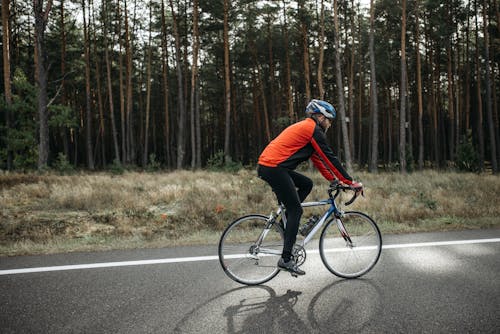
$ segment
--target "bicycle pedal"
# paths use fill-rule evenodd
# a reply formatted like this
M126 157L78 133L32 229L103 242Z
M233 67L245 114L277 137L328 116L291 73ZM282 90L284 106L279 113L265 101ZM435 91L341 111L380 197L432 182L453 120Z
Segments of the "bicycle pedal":
M291 273L293 272L289 273L291 274L291 276L296 278L299 276L295 273Z

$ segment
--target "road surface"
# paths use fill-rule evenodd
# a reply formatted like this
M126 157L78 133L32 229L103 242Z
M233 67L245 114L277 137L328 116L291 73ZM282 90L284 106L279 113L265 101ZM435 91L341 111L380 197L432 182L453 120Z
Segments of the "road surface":
M384 236L384 249L378 265L362 279L344 280L334 276L324 268L318 254L310 254L303 268L307 274L297 279L283 272L264 286L245 287L230 280L222 271L216 257L217 247L184 247L180 248L0 258L0 333L9 333L344 333L500 333L500 229Z

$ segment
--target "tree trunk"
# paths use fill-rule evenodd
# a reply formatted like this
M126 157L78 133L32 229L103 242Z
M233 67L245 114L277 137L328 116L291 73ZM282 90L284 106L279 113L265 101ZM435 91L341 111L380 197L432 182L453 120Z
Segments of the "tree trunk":
M89 12L91 25L94 28L92 32L93 40L94 63L95 69L95 75L97 96L98 100L99 122L98 140L96 142L94 150L94 164L96 160L96 155L99 150L97 149L99 139L100 141L101 165L105 166L106 160L106 148L105 131L104 110L102 94L101 83L101 77L100 66L98 58L96 31L96 24L94 18L94 4L92 0L90 4L92 11L90 14Z
M305 103L307 104L311 99L310 78L309 53L308 37L307 32L308 28L304 17L306 14L304 8L303 9L304 4L304 0L298 1L299 7L299 15L301 20L300 27L301 34L302 40L302 48L303 54L302 52L304 75L304 80L306 99Z
M423 109L422 88L421 67L420 44L420 35L419 18L420 12L419 8L420 4L418 0L417 0L415 5L416 7L416 39L415 43L416 47L416 53L417 89L418 111L418 123L419 143L418 166L419 170L423 170L424 158L424 144L423 121Z
M34 75L35 83L38 83L39 78L38 77L39 56L38 53L39 53L37 45L37 33L36 28L35 26L34 36L35 41L34 46L34 66L35 70L34 71ZM36 26L36 18L35 20L35 24ZM43 0L39 0L42 1L43 4Z
M253 121L255 122L253 123L256 135L256 141L255 145L256 145L259 151L263 148L263 139L262 122L261 111L259 107L259 99L258 97L260 93L258 88L256 76L253 71L251 75L252 79L252 98L253 102L252 104L253 108L252 113L254 116Z
M500 125L498 111L498 94L494 93L493 96L493 117L494 129L496 141L496 145L497 159L500 159L500 149L499 151L500 143L500 134L499 127ZM492 68L493 70L492 76L493 80L491 80L493 84L493 92L498 92L497 80L495 80L495 73L499 73L498 68L495 71L495 67L494 64ZM497 63L497 66L499 66L500 64Z
M364 73L364 54L359 49L357 56L358 71L362 74L358 77L357 88L358 86L357 111L358 118L357 127L357 133L359 140L358 139L357 156L360 161L361 161L363 147L362 142L366 141L366 137L362 135L363 124L362 119L363 112L364 108L363 104L364 90L366 77ZM360 41L362 34L362 24L364 24L361 19L358 19L358 38ZM359 8L360 4L358 2L358 13L360 12Z
M121 139L122 163L126 163L127 159L127 147L126 143L127 131L126 132L127 127L126 125L127 121L125 115L125 97L124 90L125 92L123 73L123 67L124 69L123 60L123 56L122 52L123 42L121 37L122 31L121 29L122 21L120 6L120 1L118 0L117 5L117 11L118 29L117 33L119 41L119 54L118 58L119 64L119 88L120 110L120 121Z
M107 15L108 11L107 5L108 5L107 1L103 1L103 14L104 36L104 41L106 70L107 84L110 117L112 129L113 142L114 152L114 162L120 162L120 153L118 139L115 117L114 113L113 90L112 91L111 66L109 53L108 36L109 29L108 26L108 19Z
M183 167L183 163L185 154L185 126L186 120L184 100L184 92L182 66L181 56L180 39L178 28L177 17L174 10L172 0L169 0L170 5L172 14L174 33L176 53L177 72L178 90L178 110L179 114L178 121L177 146L177 168L180 169Z
M471 96L470 89L471 81L470 76L471 78L470 71L471 73L470 64L470 57L469 53L470 49L469 44L470 46L470 21L469 19L470 15L467 15L467 22L465 36L466 34L466 45L465 68L465 77L466 75L465 82L465 104L464 108L465 112L465 131L466 135L470 127L470 104ZM470 0L467 5L467 12L470 12Z
M454 104L455 108L454 125L454 149L453 151L456 155L456 151L459 146L460 142L460 125L462 121L461 112L463 101L463 96L459 82L460 81L456 79L460 72L460 59L461 52L459 52L460 48L456 48L458 49L454 54L455 57L454 62L453 74L452 78L453 82L455 103ZM456 44L461 44L459 30L456 31L457 40Z
M52 0L48 0L44 10L43 0L34 0L35 26L35 39L36 67L38 91L38 101L39 127L39 146L38 169L41 170L47 167L49 152L49 135L48 114L47 101L48 103L47 90L47 85L48 71L46 61L46 54L44 37L49 15L52 5Z
M172 158L171 160L170 135L170 126L169 105L169 101L168 96L169 96L168 73L168 52L167 33L165 15L165 10L164 1L162 0L161 3L161 8L162 44L162 74L164 106L164 124L165 152L166 158L165 158L167 166L171 166Z
M126 131L127 134L126 139L127 152L126 159L126 163L133 163L136 159L136 155L133 128L134 130L133 111L133 89L132 85L133 69L133 59L132 43L128 18L128 10L127 3L125 0L125 42L126 64L126 111L125 109L126 117L126 124L127 122Z
M66 57L67 43L66 30L65 13L65 9L64 0L61 0L60 6L60 10L61 42L61 61L60 65L61 77L61 105L68 106L66 87L65 79L66 75ZM69 129L65 126L61 126L59 131L63 141L63 149L66 157L70 162L70 146L68 138L68 131Z
M195 109L197 109L196 97L198 93L197 90L198 64L199 37L198 24L198 0L193 0L193 58L192 62L191 85L191 110L190 114L191 116L190 120L191 122L191 144L192 148L191 167L193 169L197 167L201 167L201 162L197 160L198 154L198 147L197 143L198 137L197 135L200 121L199 118L199 112Z
M199 76L197 76L196 81L196 97L195 101L196 105L195 109L195 113L196 125L195 123L196 131L196 156L197 154L196 163L196 168L200 169L202 166L202 157L201 152L202 148L201 129L201 122L200 118L201 114L200 109L200 99L201 101L200 94L200 83Z
M495 6L496 22L497 30L499 34L500 32L500 9L499 11L500 5L498 1L494 1Z
M354 0L351 0L351 13L350 17L351 33L350 31L351 38L350 43L351 47L350 49L349 80L348 85L349 121L348 123L351 147L350 147L352 154L352 159L356 162L355 151L355 140L356 138L354 130L355 121L354 114L354 99L355 101L354 92L354 76L355 68L354 70L355 56L355 51L354 34L355 30L354 15L355 11L354 4ZM349 43L347 40L347 35L346 38L346 42Z
M481 96L481 74L479 52L479 47L476 47L476 51L475 55L476 59L476 67L477 107L478 116L477 117L478 144L479 148L479 168L481 171L484 170L485 153L484 144L483 121L482 94ZM479 30L478 21L479 11L478 13L477 2L478 0L474 0L475 12L475 36L476 46L480 45L479 42L478 32Z
M448 35L447 48L447 69L448 91L448 115L450 123L448 127L448 136L449 160L454 161L454 144L455 140L454 135L455 123L454 125L455 120L454 113L455 115L454 106L453 80L452 63L452 34ZM447 13L448 19L447 19L450 29L452 25L452 17L451 8L449 8L449 3L447 3Z
M378 100L377 93L378 89L377 85L376 72L375 56L374 45L374 36L375 34L374 29L375 9L374 0L370 0L370 25L369 46L370 60L371 90L371 103L372 125L372 130L371 155L369 168L371 172L377 172L378 168L378 152L379 130Z
M271 142L271 137L269 121L269 117L267 105L267 101L263 82L261 72L260 65L258 59L256 50L257 50L255 43L252 41L249 42L252 56L254 65L256 70L256 85L258 89L258 94L262 99L263 121L265 129L265 133L267 142Z
M400 133L399 152L400 168L402 173L405 174L406 172L406 49L406 0L402 0L402 15L401 38L401 72L400 95Z
M270 95L271 99L270 103L271 107L272 105L271 116L274 120L277 116L275 112L281 108L275 108L276 104L275 77L275 69L274 60L273 45L272 24L274 20L272 16L269 16L267 23L268 45L269 67L269 79Z
M489 49L489 37L488 26L487 5L487 1L483 0L483 28L485 41L484 42L485 71L486 75L485 81L486 89L486 108L488 124L490 144L490 157L492 166L492 170L494 174L498 173L497 157L496 150L495 125L493 118L492 104L491 89L490 72Z
M148 160L149 136L150 118L151 96L151 84L152 62L152 8L152 3L150 3L149 8L149 31L148 46L147 67L147 71L146 88L147 92L146 103L146 115L144 127L145 127L144 136L144 144L142 162L143 167L147 166Z
M285 89L286 93L286 104L288 113L289 123L293 122L295 119L295 114L293 108L292 80L290 57L290 43L288 35L288 26L286 18L286 4L285 0L283 0L283 29L285 49L286 74L286 85Z
M188 59L189 50L188 49L188 38L183 37L188 35L187 27L187 23L182 25L183 31L182 36L180 39L182 41L183 45L184 52L181 53L183 57L183 72L184 94L185 100L184 98L184 103L186 115L186 122L188 121L187 117L190 116L189 113L190 111L187 110L188 106L188 101L190 97L189 84L188 79L190 76L190 65ZM188 18L187 10L187 6L184 6L183 18ZM185 142L186 146L188 142L188 138L187 137ZM180 1L178 0L178 6L180 5ZM185 128L188 129L187 123Z
M138 72L138 77L136 87L141 87L138 91L137 98L136 96L138 115L138 122L139 132L138 136L139 146L140 155L138 163L142 166L142 161L144 153L144 149L143 145L145 141L144 137L145 133L145 112L146 108L144 107L145 103L144 104L145 98L142 93L142 87L146 87L147 87L146 78L147 76L147 46L143 44L144 53L145 53L144 61L140 61ZM146 89L146 96L147 94L147 88Z
M289 122L291 123L295 120L295 116L293 104L292 86L291 77L291 67L289 45L289 38L287 22L286 17L286 4L285 0L283 0L283 12L284 22L283 26L284 32L285 57L286 65L286 85L285 89L286 93L287 107Z
M434 60L433 67L434 65L432 82L433 86L433 104L432 106L434 122L434 137L435 157L435 161L436 167L441 166L442 158L442 151L443 143L442 139L441 124L442 119L441 114L440 105L441 107L440 94L441 94L439 86L440 82L440 75L441 71L440 66L440 57L438 51L434 55Z
M89 34L88 30L89 28L89 24L86 17L86 4L85 0L82 0L83 17L84 37L85 72L85 108L86 114L85 120L86 140L87 166L90 170L94 170L94 163L92 141L92 123L91 100L90 77L90 55Z
M393 160L393 117L392 119L393 114L393 110L396 110L396 106L393 106L393 99L392 94L390 90L388 90L387 93L387 100L388 98L387 106L388 106L386 114L387 118L387 160L386 160L388 165L391 165Z
M337 4L338 0L334 0L334 14L335 36L335 48L336 70L336 76L338 99L338 108L340 116L340 119L342 130L344 151L345 155L346 167L349 172L353 171L352 170L352 162L351 157L349 136L346 122L345 107L344 89L343 89L341 65L340 56L340 41L339 43L340 36L338 14L338 8Z
M323 101L325 92L324 93L323 76L324 51L324 40L325 36L324 21L324 0L321 0L320 24L319 45L319 55L317 75L319 98Z
M5 122L7 129L11 129L11 114L10 107L12 103L11 74L10 53L10 17L9 0L2 0L2 30L3 34L2 38L3 46L3 70L4 90L6 107L6 117ZM10 147L10 138L8 138L9 142L7 144L7 169L10 170L13 168L13 153Z
M225 88L225 92L224 96L225 104L224 103L225 111L225 125L224 148L225 162L227 163L231 161L230 148L230 131L231 97L230 69L229 52L229 0L224 0L224 38L223 36L224 44L224 66Z

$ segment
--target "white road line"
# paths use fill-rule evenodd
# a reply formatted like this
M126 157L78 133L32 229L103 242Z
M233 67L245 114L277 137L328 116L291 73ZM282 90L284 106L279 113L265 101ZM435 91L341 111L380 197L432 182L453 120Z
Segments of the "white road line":
M425 247L441 246L456 245L473 244L486 243L491 243L500 242L500 238L492 238L490 239L485 239L467 240L445 241L435 242L415 243L401 244L387 245L383 246L383 249L410 248Z
M118 267L159 264L179 263L218 260L218 256L212 256L187 257L175 258L170 258L145 260L96 263L58 266L41 267L14 269L0 270L0 276L7 275L33 273L86 269ZM415 243L383 245L383 249L415 248L422 247L430 247L471 244L492 243L500 242L500 238L493 238L489 239L462 240L448 241ZM312 250L311 253L317 253L319 250ZM241 257L238 255L234 255L230 257ZM241 255L242 257L246 255Z
M81 264L76 265L54 266L45 267L27 268L20 269L0 270L0 275L20 274L25 273L31 273L69 270L84 269L107 268L111 267L134 266L140 265L161 264L175 263L190 262L214 260L218 259L218 256L202 256L198 257L169 258L162 259L142 260L99 263Z

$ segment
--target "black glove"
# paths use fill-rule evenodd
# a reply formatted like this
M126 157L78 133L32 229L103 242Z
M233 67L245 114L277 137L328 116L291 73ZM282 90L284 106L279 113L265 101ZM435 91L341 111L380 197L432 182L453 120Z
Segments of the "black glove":
M363 186L361 182L353 182L350 186L352 190L354 190L356 193L357 194L361 193L363 196Z

